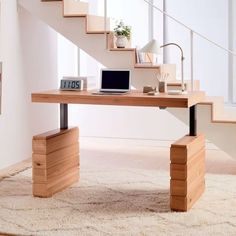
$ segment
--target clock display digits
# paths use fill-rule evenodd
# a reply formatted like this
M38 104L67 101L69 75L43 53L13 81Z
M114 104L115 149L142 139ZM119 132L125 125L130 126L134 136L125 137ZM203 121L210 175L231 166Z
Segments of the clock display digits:
M62 78L61 83L60 89L63 90L76 90L80 91L81 90L83 85L83 81L79 80L69 80L63 79Z
M66 81L64 79L62 88L66 88Z
M72 81L71 84L71 88L74 89L76 88L76 84L75 81Z
M80 81L76 81L76 88L79 89L80 89Z

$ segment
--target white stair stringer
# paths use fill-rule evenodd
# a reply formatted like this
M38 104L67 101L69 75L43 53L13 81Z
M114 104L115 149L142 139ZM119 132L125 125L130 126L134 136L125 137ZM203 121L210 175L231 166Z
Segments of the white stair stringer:
M232 114L230 115L231 117L227 117L227 112L223 109L223 102L219 104L219 103L215 104L214 102L210 103L208 102L204 102L197 105L197 127L198 133L204 133L207 139L213 143L220 149L232 157L236 159L236 119L232 117ZM167 110L175 116L184 123L188 125L189 123L189 113L187 109L172 108ZM215 109L222 110L216 115L214 115ZM226 113L224 116L224 111ZM220 106L217 108L215 107ZM221 106L222 103L222 108Z
M18 0L18 4L24 9L28 11L33 16L38 18L79 47L106 67L111 68L128 68L132 70L132 85L137 88L141 88L145 85L156 85L157 81L156 77L157 69L146 69L134 68L135 60L135 51L111 51L106 49L106 42L105 35L100 33L86 33L86 17L78 17L66 18L62 16L62 2L58 1L46 2L42 2L39 0Z

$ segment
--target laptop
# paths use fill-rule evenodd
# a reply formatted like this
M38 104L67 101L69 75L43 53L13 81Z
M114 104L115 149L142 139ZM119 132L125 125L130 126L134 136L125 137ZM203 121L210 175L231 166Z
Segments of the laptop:
M116 94L118 95L128 93L131 89L131 71L128 69L101 69L100 78L100 89L97 91L92 93L95 94Z

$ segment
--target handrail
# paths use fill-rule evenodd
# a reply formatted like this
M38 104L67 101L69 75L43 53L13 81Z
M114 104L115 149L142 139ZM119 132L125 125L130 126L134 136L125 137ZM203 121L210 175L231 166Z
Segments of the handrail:
M107 0L104 0L104 28L105 42L105 49L108 49L108 46L107 39L108 41L107 36L107 17L108 19L107 14Z
M213 41L202 34L196 31L191 28L174 17L169 14L165 11L161 9L147 0L145 0L143 1L150 5L151 6L155 9L157 10L174 21L183 27L187 29L191 32L193 33L191 34L196 34L198 36L209 42L219 48L235 56L236 56L236 52L235 52L232 50L228 49Z

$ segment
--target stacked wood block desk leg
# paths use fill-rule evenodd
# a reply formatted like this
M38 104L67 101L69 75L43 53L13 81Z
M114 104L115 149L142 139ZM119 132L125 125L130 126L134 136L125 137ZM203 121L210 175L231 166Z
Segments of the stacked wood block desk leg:
M170 206L172 210L181 211L186 211L190 209L193 205L200 197L204 191L205 187L205 140L204 135L198 135L196 136L185 136L181 139L171 145L171 154L170 174L171 178L170 183Z
M33 161L32 159L33 167L33 174L32 172L33 180L33 195L37 197L50 197L54 194L64 189L69 186L78 181L79 177L79 144L78 140L79 134L78 128L72 128L61 130L59 129L35 136L34 135L32 144L33 148Z

